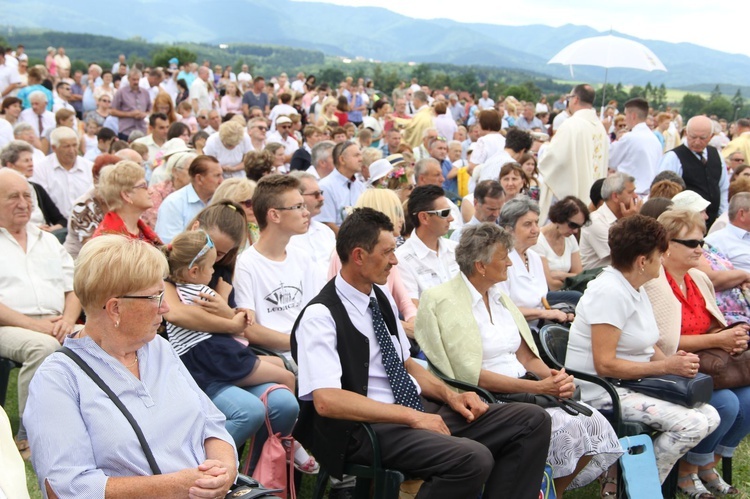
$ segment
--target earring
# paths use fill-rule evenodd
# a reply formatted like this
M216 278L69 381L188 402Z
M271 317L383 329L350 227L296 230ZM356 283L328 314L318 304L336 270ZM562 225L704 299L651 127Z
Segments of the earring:
M119 328L119 323L120 323L118 319L115 323L115 327L118 328Z
M485 273L484 272L481 274L483 278L484 276L485 278Z
M640 269L640 272L639 272L641 275L644 274L645 270L645 267L642 266Z

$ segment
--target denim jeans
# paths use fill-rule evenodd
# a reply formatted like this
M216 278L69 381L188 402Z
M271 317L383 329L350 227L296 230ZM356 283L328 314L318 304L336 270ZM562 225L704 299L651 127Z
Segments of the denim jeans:
M255 438L251 461L252 470L268 434L265 425L265 408L259 397L274 383L267 383L250 387L240 387L228 384L215 384L209 387L207 392L215 405L226 417L226 428L234 440L238 448L255 434ZM270 393L268 397L269 417L273 431L284 436L290 435L298 416L299 406L294 394L285 388Z
M750 431L750 386L736 388L715 390L709 404L716 409L721 418L721 422L714 432L709 435L687 453L686 458L689 463L700 466L706 465L714 461L714 454L718 454L724 457L732 457L735 449L741 441Z

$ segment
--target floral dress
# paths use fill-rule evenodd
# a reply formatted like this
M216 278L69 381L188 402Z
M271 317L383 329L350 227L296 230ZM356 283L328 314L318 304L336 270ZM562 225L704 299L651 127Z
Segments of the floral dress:
M718 307L724 316L728 324L732 324L736 322L750 322L750 290L744 289L740 285L735 287L721 291L716 290L716 299ZM712 270L732 270L735 268L730 261L714 247L706 244L703 250L703 254L707 259Z

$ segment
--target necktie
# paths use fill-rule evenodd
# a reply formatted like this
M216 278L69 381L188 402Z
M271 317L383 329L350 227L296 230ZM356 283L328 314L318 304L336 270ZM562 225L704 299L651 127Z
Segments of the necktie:
M408 374L401 360L396 351L385 323L381 311L375 298L371 297L369 306L372 312L373 325L376 337L381 351L382 361L397 404L423 412L425 412L415 386Z
M43 120L42 115L37 115L38 117L38 123L39 135L40 139L42 137L43 129Z
M707 164L707 160L701 153L700 158L701 162L704 166L705 165Z

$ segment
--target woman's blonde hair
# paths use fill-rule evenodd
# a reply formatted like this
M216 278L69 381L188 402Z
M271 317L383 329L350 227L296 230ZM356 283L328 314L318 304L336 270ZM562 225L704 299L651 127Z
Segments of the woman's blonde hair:
M208 243L209 237L207 233L203 230L194 230L180 233L173 239L171 243L163 247L162 250L167 259L169 270L169 278L178 283L184 282L186 272L192 263L202 267L207 258L208 252L192 262Z
M119 235L102 235L88 241L83 247L75 263L74 290L85 311L89 313L102 308L109 299L129 294L151 287L162 281L167 276L168 270L167 261L162 253L152 245L143 241Z
M667 240L678 238L681 231L684 229L689 232L695 229L699 229L703 235L706 229L705 223L700 213L691 210L683 209L673 209L664 212L658 217L657 221L666 229L667 235Z
M126 160L105 167L101 170L98 187L98 192L107 205L110 211L116 210L123 206L123 200L120 193L131 191L138 181L145 178L145 172L142 166L135 162Z
M240 123L230 120L220 125L219 130L219 137L223 145L228 148L233 148L242 142L245 132L245 127Z
M251 199L255 190L257 184L253 181L246 178L231 178L222 182L219 187L215 191L209 204L214 204L223 200L229 200L238 203Z
M402 227L405 219L403 209L400 200L393 190L385 189L367 189L360 195L355 204L355 208L361 208L365 207L374 209L388 216L395 228Z
M368 147L363 149L362 153L363 163L363 167L369 167L373 163L378 160L383 158L383 154L382 150L372 147Z

